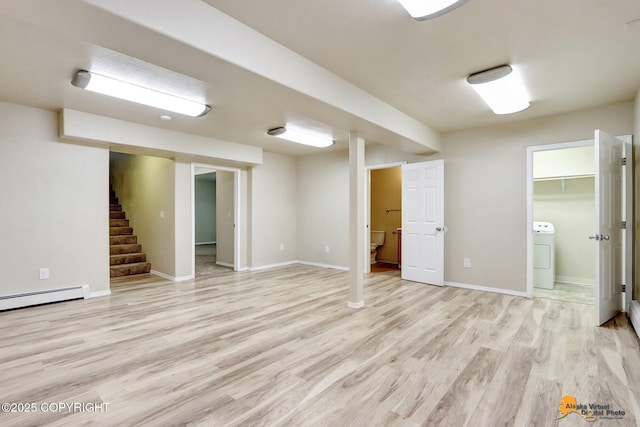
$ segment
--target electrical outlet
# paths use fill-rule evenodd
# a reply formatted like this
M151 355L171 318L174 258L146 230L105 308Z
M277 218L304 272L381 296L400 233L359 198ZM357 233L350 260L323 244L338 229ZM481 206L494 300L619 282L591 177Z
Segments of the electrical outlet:
M471 262L469 258L465 258L463 262L464 263L464 267L467 268L471 268Z
M330 253L330 246L328 245L326 246L325 247L325 253Z
M39 271L39 276L40 280L50 279L49 278L49 269L47 268L41 268Z
M284 244L280 244L280 251L284 251Z

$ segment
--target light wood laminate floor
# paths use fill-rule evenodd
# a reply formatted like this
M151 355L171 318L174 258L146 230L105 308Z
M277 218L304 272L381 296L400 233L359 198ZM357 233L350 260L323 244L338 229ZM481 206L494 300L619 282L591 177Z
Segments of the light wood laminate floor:
M593 306L541 299L530 299L401 281L397 272L367 275L365 289L365 309L354 310L346 308L348 272L296 265L277 269L220 275L189 282L173 283L151 276L113 280L111 297L65 302L0 313L0 401L36 404L36 413L0 413L0 426L67 425L127 426L131 425L278 426L594 426L575 413L557 421L559 401L563 395L574 395L580 404L598 403L626 411L623 419L598 419L597 426L637 426L640 419L640 347L623 314L603 327L594 327ZM42 411L42 405L54 402L108 402L106 413Z

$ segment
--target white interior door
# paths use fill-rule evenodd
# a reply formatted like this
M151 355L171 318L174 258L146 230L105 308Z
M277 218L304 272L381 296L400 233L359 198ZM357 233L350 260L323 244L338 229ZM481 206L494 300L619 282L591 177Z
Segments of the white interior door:
M444 223L444 160L437 160L427 162L402 165L402 259L401 270L403 279L408 280L442 286L444 282L444 234L446 230Z
M589 237L596 241L596 307L599 326L622 311L622 285L623 281L622 268L622 232L621 228L622 214L622 165L623 141L599 130L595 130L595 140L596 170L595 174L596 192L596 208L595 235Z

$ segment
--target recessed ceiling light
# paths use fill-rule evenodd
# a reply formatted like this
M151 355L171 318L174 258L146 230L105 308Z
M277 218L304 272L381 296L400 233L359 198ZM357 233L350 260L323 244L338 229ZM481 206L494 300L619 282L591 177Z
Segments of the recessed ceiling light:
M434 18L442 15L459 7L469 0L398 0L401 4L414 19L419 20L425 20Z
M493 111L496 114L509 114L521 111L530 106L528 93L522 80L516 71L509 65L504 65L493 68L472 74L467 77L467 81Z
M84 70L80 70L76 72L71 83L75 86L79 88L141 104L194 117L202 116L208 113L212 109L208 105L144 87L95 73Z
M169 115L161 115L160 118L162 121L171 121L172 119L173 118Z
M302 144L322 148L328 147L334 144L334 142L329 136L323 135L304 129L289 126L287 127L278 127L267 130L267 134L283 139Z

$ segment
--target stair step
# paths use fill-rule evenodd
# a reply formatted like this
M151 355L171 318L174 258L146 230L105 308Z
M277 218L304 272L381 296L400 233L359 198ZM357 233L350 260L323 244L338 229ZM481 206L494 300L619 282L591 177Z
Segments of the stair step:
M119 203L119 201L117 197L113 196L111 196L110 199L110 204L113 204L118 205Z
M110 236L117 235L132 235L133 233L133 228L131 227L109 227L109 234Z
M118 265L138 263L146 262L146 253L132 253L128 254L110 255L110 266Z
M112 219L125 219L126 217L126 213L122 211L112 211L114 212L109 212L109 218Z
M111 189L110 188L110 193L109 197L111 198L116 197L115 191Z
M121 244L119 245L114 245L110 246L110 255L115 255L135 253L142 253L142 245L138 244Z
M142 262L140 263L127 264L119 265L115 265L110 267L110 277L119 277L131 275L149 273L151 269L151 264L147 262Z
M137 236L133 235L121 235L119 236L110 236L109 241L110 239L110 245L120 245L137 244Z
M110 212L115 211L122 211L122 206L118 204L110 204L109 206L109 210Z
M129 220L125 219L110 219L109 224L110 227L129 227Z

